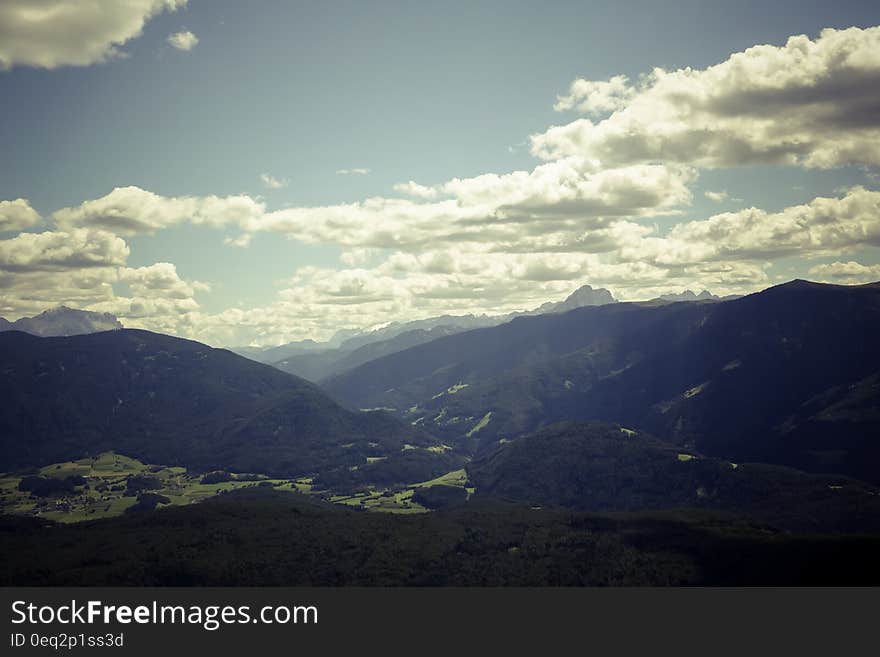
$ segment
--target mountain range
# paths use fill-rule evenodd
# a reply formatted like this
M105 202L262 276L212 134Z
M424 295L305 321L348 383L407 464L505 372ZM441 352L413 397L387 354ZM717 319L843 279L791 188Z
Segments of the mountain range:
M871 481L880 481L880 449L874 437L880 434L880 344L873 336L880 334L880 285L838 286L796 281L727 302L625 303L577 309L564 314L518 318L501 326L452 335L372 361L325 382L325 390L354 407L385 407L415 426L421 426L449 442L485 448L500 440L562 420L604 420L649 431L661 439L717 457L772 462L819 472L840 472Z
M546 302L534 310L491 316L486 315L444 316L402 323L395 322L378 329L355 333L336 334L331 342L324 345L310 341L295 342L255 352L247 348L234 350L248 357L271 364L283 370L315 382L319 382L380 357L401 351L446 335L503 324L517 317L566 312L574 308L617 303L611 293L604 288L594 289L589 285L583 285L561 302Z
M880 284L836 286L798 280L728 301L700 293L690 298L552 308L479 329L424 325L340 351L322 386L230 351L147 331L122 329L61 337L41 337L13 329L0 333L0 504L5 512L26 506L26 514L0 516L6 546L0 583L417 583L828 583L880 581L873 565L880 515ZM82 520L97 510L112 517L86 522L64 515L65 496L76 496ZM218 528L245 552L209 547ZM47 517L83 526L47 532ZM168 495L144 491L153 471ZM111 470L134 459L140 463L137 476ZM94 570L95 545L106 546L104 566ZM302 357L318 354L314 343L301 343ZM276 518L285 535L283 549L275 543ZM315 555L333 555L328 568L313 560ZM114 504L126 505L126 516L112 518ZM203 545L195 559L184 558L194 544ZM65 565L53 576L46 563Z

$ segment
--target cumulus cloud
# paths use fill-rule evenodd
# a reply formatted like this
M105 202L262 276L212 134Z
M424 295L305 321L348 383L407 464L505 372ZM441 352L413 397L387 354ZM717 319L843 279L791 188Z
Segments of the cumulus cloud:
M290 208L267 213L254 223L256 229L283 233L309 243L331 243L352 247L419 249L438 243L459 244L471 242L494 244L497 248L528 249L540 240L559 238L606 226L613 218L671 213L692 199L686 183L694 176L692 170L654 165L638 165L615 170L591 172L578 157L541 165L531 172L521 171L500 175L492 174L466 179L455 179L436 187L438 200L425 202L377 197L350 204L309 208Z
M435 188L419 184L411 180L406 183L398 183L393 186L394 191L416 198L427 199L432 199L436 198L438 194L438 190Z
M773 262L792 257L842 261L814 266L808 273L824 280L859 282L878 278L877 265L852 262L880 245L880 191L854 187L776 211L748 208L685 221L676 219L692 204L692 186L701 168L776 163L823 167L854 163L870 167L880 162L880 28L823 31L819 38L793 37L783 46L755 46L707 69L656 70L634 82L620 75L605 81L576 80L555 108L588 116L533 137L532 151L544 160L531 169L456 178L428 186L412 180L393 186L398 198L377 196L351 203L269 210L261 199L248 196L164 196L136 187L121 187L100 198L54 212L57 231L0 241L0 309L28 307L59 299L118 314L129 325L182 335L216 344L271 344L308 337L328 338L335 330L439 315L524 310L564 297L581 284L606 287L623 300L647 299L672 289L709 289L718 294L747 293L776 281ZM196 299L208 285L183 279L171 262L127 268L128 247L120 236L147 234L185 222L225 230L224 243L245 248L262 231L308 243L341 246L340 267L301 267L280 284L275 302L260 307L205 313ZM7 221L23 225L33 220L18 200ZM723 191L702 191L712 202L738 201ZM287 183L266 173L259 177L265 188L276 189ZM366 175L369 169L339 169L338 175Z
M635 93L635 89L630 85L628 77L624 75L617 75L606 81L592 81L581 79L576 80L570 85L569 94L565 96L559 96L553 108L559 112L575 109L580 112L590 115L599 115L615 111L624 107Z
M0 233L5 232L20 231L32 226L40 221L40 216L30 205L29 201L22 198L10 201L0 201Z
M197 316L202 314L195 295L208 289L204 283L183 281L177 274L173 266L164 262L153 266L135 269L108 266L64 270L27 270L8 275L0 268L0 315L12 319L24 316L30 316L59 305L114 314L129 328L138 328L184 336L192 336ZM208 341L216 344L213 338L205 336Z
M0 5L0 70L19 65L51 69L63 66L86 66L123 56L121 46L141 34L145 24L156 15L165 11L174 11L187 4L187 0L129 0L122 2L115 0L4 0Z
M653 181L647 188L670 191L670 169L638 166L627 172L616 170L588 173L590 181L560 186L556 179L554 203L534 203L546 193L530 174L457 180L437 186L438 194L455 196L427 203L373 198L361 203L321 208L294 208L269 212L260 206L243 224L234 212L229 224L247 226L246 239L259 230L275 230L305 241L323 241L350 246L339 258L346 268L302 267L283 285L276 302L261 308L233 309L211 316L200 311L195 297L200 285L181 281L173 265L162 263L143 268L120 270L118 281L128 285L132 295L106 299L101 307L157 331L173 327L178 334L219 344L284 341L307 337L326 338L339 328L439 315L524 310L565 295L583 283L610 288L620 299L646 299L672 289L708 288L719 294L748 292L773 282L767 272L773 261L794 255L810 258L880 246L880 192L855 186L835 198L822 197L774 213L752 208L679 223L667 231L639 220L637 208L614 212L623 190L633 191L632 181ZM155 201L158 208L176 208L181 199L134 195ZM562 190L589 203L559 207ZM134 206L146 226L158 225L151 210ZM205 207L198 197L183 203L190 214ZM653 218L659 206L651 194L646 214ZM199 220L214 226L223 222L217 215ZM162 212L158 216L182 217L181 212ZM238 327L223 327L229 321L239 322ZM672 195L673 206L685 199Z
M164 197L134 186L116 188L105 196L95 200L87 201L76 207L64 208L52 214L60 226L90 226L99 227L122 235L151 234L157 230L187 221L197 225L204 225L216 227L232 225L248 230L255 221L265 213L265 205L246 195L220 197L216 196L196 197Z
M638 262L612 263L592 254L568 254L550 259L544 254L470 253L460 255L446 251L420 255L398 253L373 268L354 267L343 271L324 267L301 267L280 292L277 301L267 306L247 309L230 309L215 315L193 315L192 337L219 344L273 344L310 337L324 340L341 328L354 328L442 315L483 314L488 308L493 315L534 308L549 300L561 300L582 284L608 287L620 299L648 299L672 288L708 287L721 294L750 291L769 282L763 266L738 263L716 263L709 267L671 269Z
M452 180L436 187L437 200L429 202L377 197L355 203L315 207L298 207L268 211L263 203L248 196L166 197L135 187L116 188L108 195L52 214L60 226L94 226L126 235L149 233L186 221L201 225L238 227L244 235L226 238L228 244L246 246L251 232L266 231L281 233L308 243L330 243L351 247L419 249L434 243L491 242L515 249L528 249L539 240L557 239L606 226L614 218L676 212L679 206L689 203L692 197L687 185L695 173L688 168L657 165L636 165L619 169L594 171L579 157L540 165L530 172L524 171Z
M113 296L112 284L116 277L118 267L124 264L130 250L122 239L106 232L88 229L70 231L48 231L41 233L23 233L10 239L0 241L0 314L8 318L15 318L40 312L50 307L61 304L82 308L92 303L107 300Z
M180 277L174 263L160 262L149 266L134 268L123 267L118 270L117 283L127 286L127 293L116 293L110 298L91 305L90 309L113 313L129 328L140 328L185 336L190 334L194 314L200 313L200 306L195 297L196 293L210 291L210 285L197 281L186 281Z
M93 305L114 299L113 283L117 272L116 267L92 267L62 271L44 270L28 270L9 273L0 268L0 316L9 319L16 319L23 316L32 316L52 307L62 305L82 309L94 309Z
M820 198L773 213L753 208L682 223L662 235L657 228L625 220L615 221L604 229L604 248L578 248L575 244L556 251L539 245L532 253L495 250L489 245L469 241L454 247L439 244L434 248L394 251L369 270L353 257L345 261L351 270L302 268L282 295L290 302L301 302L314 309L314 325L323 327L324 335L332 323L321 324L320 316L333 317L335 322L351 321L331 308L355 305L371 323L449 313L479 312L489 307L495 312L527 309L566 293L583 283L608 287L621 299L647 299L671 289L708 288L719 294L745 293L772 283L768 270L773 261L794 255L810 258L880 244L880 193L856 187L837 198ZM827 276L832 274L823 270L811 270ZM856 273L870 277L861 268Z
M336 170L336 175L366 175L371 173L371 169L367 168L345 168Z
M268 189L280 189L288 185L289 181L285 179L279 179L267 173L261 173L260 179L264 187Z
M199 42L198 37L190 31L181 31L169 35L166 40L169 45L178 50L185 51L191 51Z
M864 283L880 281L880 265L864 265L855 261L841 262L837 261L829 264L818 265L811 268L808 273L812 277L823 282L850 284Z
M630 90L621 79L613 89L629 89L616 93L588 81L575 81L571 95L559 101L565 107L595 98L596 107L587 106L586 110L616 109L610 117L597 122L582 118L531 137L532 154L551 161L576 154L610 167L641 162L678 162L704 167L724 167L760 163L781 163L823 168L852 164L880 165L880 26L866 29L824 29L815 41L803 35L790 37L784 46L759 45L734 54L725 61L705 69L688 68L671 71L656 68Z
M78 229L70 231L48 231L41 233L22 233L10 239L0 240L0 313L8 318L15 318L41 311L52 306L62 304L80 307L113 297L112 284L116 277L118 267L124 264L129 254L129 246L120 238L107 232L90 229Z
M354 248L356 249L345 250L340 256L340 261L349 267L353 267L365 264L372 256L374 252L374 249L362 248Z
M841 198L818 197L806 204L795 206L773 213L754 208L716 215L707 219L676 224L665 237L646 237L621 247L620 254L622 259L646 261L662 265L690 265L728 259L764 260L792 255L811 257L839 253L867 246L880 246L880 192L854 187Z
M187 281L180 277L174 265L165 261L136 269L125 266L131 249L120 236L95 228L77 228L39 233L22 233L12 238L0 241L0 315L10 319L32 315L61 304L80 309L114 313L128 326L184 335L191 331L192 314L200 311L195 295L211 290L209 284L198 281Z
M127 291L90 304L128 319L129 325L171 332L216 344L274 343L308 337L327 338L337 329L448 314L503 312L533 308L548 300L561 299L582 283L609 288L621 300L647 299L672 289L707 288L718 294L749 292L772 283L768 270L773 261L794 255L807 259L880 245L880 192L854 187L835 199L822 197L774 213L752 208L679 223L666 232L628 217L614 217L598 223L586 221L587 228L533 237L529 249L516 250L484 238L484 234L458 241L424 239L416 249L405 239L392 244L391 251L360 245L347 249L340 258L346 268L303 266L282 284L276 302L262 307L207 314L200 310L196 297L205 285L182 280L173 264L161 263L139 268L120 267L114 283L127 285ZM844 281L869 280L875 267L840 263L810 270L819 277ZM481 205L483 185L495 186L498 181L483 181L461 196ZM382 203L359 220L376 221L387 214L388 206ZM344 212L318 221L321 231L336 229L331 219L342 220ZM256 224L278 220L271 211L255 220ZM106 287L105 278L93 278L99 292ZM445 227L435 224L434 234L444 235Z
M208 291L210 286L201 282L186 282L179 277L175 265L167 262L160 262L152 265L138 268L122 268L119 273L119 281L128 284L129 288L134 295L140 297L160 297L176 299L188 299L194 296L196 290L203 291Z
M44 271L56 271L120 265L124 263L129 254L129 246L120 238L105 231L90 229L74 229L67 231L48 231L41 233L22 233L13 238L0 241L0 271L13 272Z

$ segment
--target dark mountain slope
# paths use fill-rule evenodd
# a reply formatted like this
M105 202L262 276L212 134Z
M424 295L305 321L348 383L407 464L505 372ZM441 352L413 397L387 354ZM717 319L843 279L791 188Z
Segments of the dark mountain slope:
M660 438L730 460L769 461L817 471L839 472L880 482L880 458L877 378L880 360L880 285L836 286L796 281L736 300L663 304L621 304L576 310L564 314L516 319L507 325L449 336L366 364L328 382L327 389L342 400L363 407L387 407L448 440L491 442L562 420L606 420L651 431Z
M699 322L705 315L703 307L679 304L660 306L621 303L607 306L581 308L567 313L517 318L504 325L470 331L443 338L373 361L326 382L326 388L346 401L361 405L397 400L392 406L402 406L429 398L466 379L473 382L480 377L493 378L521 367L535 366L557 357L567 355L593 345L592 355L599 357L598 370L605 370L617 356L612 348L632 326L672 328L664 321L685 314L683 331L688 323Z
M363 331L339 330L329 342L317 343L311 340L290 343L270 348L236 347L233 351L258 361L274 365L280 369L315 382L337 375L367 362L440 337L473 329L500 325L516 317L565 312L582 306L597 306L616 302L609 290L583 285L562 301L545 303L533 310L492 316L484 315L451 316L447 315L401 323L395 322L378 329Z
M402 333L386 340L371 342L350 350L342 348L330 350L322 350L296 354L272 363L277 368L308 380L318 382L326 378L346 371L372 360L461 331L455 327L438 326L428 329L416 329Z
M468 475L479 496L502 497L525 503L565 507L576 510L598 512L682 508L704 508L742 512L778 527L799 531L880 531L880 488L841 476L813 475L780 466L730 462L686 452L643 433L601 423L561 423L502 444L468 465Z
M731 302L714 305L703 324L683 341L671 344L637 366L601 382L585 400L584 415L628 420L674 442L692 446L706 453L748 460L777 462L817 471L843 472L872 481L880 481L880 427L877 416L880 400L877 387L869 384L880 368L880 286L835 286L797 281ZM847 413L828 413L825 408L841 402L847 405ZM860 390L847 400L840 398L856 388Z
M214 349L199 343L138 330L123 330L66 338L40 338L16 332L0 333L0 394L5 402L0 407L0 470L34 466L114 450L153 463L178 464L199 469L224 469L292 475L365 462L367 456L396 455L405 443L420 445L433 444L431 437L403 425L385 413L356 413L340 407L313 384L224 350Z

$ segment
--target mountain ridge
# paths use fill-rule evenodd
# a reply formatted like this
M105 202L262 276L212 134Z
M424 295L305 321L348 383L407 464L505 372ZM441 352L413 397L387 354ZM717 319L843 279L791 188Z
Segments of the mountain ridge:
M476 329L500 325L519 317L563 312L578 307L603 305L618 303L607 289L583 285L559 302L547 302L534 310L494 316L483 315L443 316L401 323L396 322L376 330L363 332L342 340L336 348L323 348L320 342L306 351L299 347L301 341L264 350L259 354L240 352L245 355L274 365L285 371L318 383L376 358L403 350L432 340L439 337ZM272 356L280 353L290 353L286 357L276 360Z
M43 338L16 331L0 333L0 391L6 403L0 408L0 469L7 470L73 459L113 449L148 462L182 465L201 470L227 469L289 476L364 464L370 456L395 457L405 444L430 446L437 442L426 433L402 424L384 412L361 413L340 407L314 384L222 349L215 349L194 341L133 329L126 329L78 336Z
M559 315L518 318L504 325L452 335L373 361L325 382L325 388L346 403L394 408L398 416L425 427L445 440L483 445L560 420L602 420L643 429L665 440L716 456L774 462L812 471L840 472L871 481L880 480L880 448L869 438L880 429L872 412L879 400L874 377L880 369L880 346L869 337L880 333L880 285L843 286L794 281L734 300L714 302L697 301L659 304L625 303L575 310ZM837 412L818 407L812 415L803 415L804 404L824 393Z
M340 329L326 342L318 342L310 339L295 341L272 347L226 347L233 351L244 350L261 350L265 352L286 347L301 349L325 348L330 349L342 348L348 350L357 348L371 341L390 338L409 330L423 329L427 330L438 326L459 327L463 330L467 330L496 325L517 316L540 314L553 311L564 306L568 309L573 305L598 305L618 302L606 288L593 288L587 284L576 289L560 302L544 302L539 308L496 315L483 314L453 315L444 315L402 322L394 321L377 328L360 330L356 329ZM267 362L273 362L271 355Z

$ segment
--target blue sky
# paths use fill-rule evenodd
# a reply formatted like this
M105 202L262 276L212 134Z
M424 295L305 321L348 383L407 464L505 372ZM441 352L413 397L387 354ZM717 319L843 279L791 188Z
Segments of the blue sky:
M0 9L0 144L0 310L11 319L59 304L116 312L127 323L226 345L328 337L335 329L454 312L502 312L560 298L582 283L608 287L620 298L636 299L693 286L728 292L748 292L796 276L850 283L879 279L875 206L880 120L878 97L863 90L880 79L877 3L528 2L229 2L222 0L136 0L123 9L101 1L93 14L71 0L12 0ZM655 69L703 71L761 43L774 46L736 74L645 78ZM606 82L622 75L629 78L598 112L589 105L612 88L583 84L565 109L556 107L575 81ZM676 134L657 147L655 136L697 110L706 140ZM838 202L810 206L819 219L791 210L823 196ZM785 47L790 36L804 34L812 45L802 50ZM742 243L742 236L780 241L779 249ZM190 32L189 51L173 47L170 35ZM849 64L838 65L831 51L855 52ZM530 178L485 179L544 168ZM623 125L641 145L617 142ZM822 234L829 212L843 225ZM859 29L823 39L823 28ZM680 238L659 242L679 225ZM766 61L786 75L767 74ZM575 126L549 136L551 126ZM415 195L399 186L418 182ZM658 102L656 126L648 106Z

